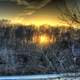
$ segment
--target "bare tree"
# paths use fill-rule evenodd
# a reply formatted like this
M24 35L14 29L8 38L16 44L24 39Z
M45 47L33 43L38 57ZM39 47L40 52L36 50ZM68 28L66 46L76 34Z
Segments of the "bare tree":
M60 10L61 16L58 18L63 21L69 25L71 26L69 27L79 28L80 24L80 1L78 0L64 0L63 3L64 7L62 8L59 7L58 9ZM74 35L71 40L72 40L72 44L73 43L71 48L72 52L73 55L75 48L72 47L75 45L75 41L78 41L74 39ZM75 68L75 79L77 74L76 73L76 62L75 58L77 57L74 57L74 64L73 64ZM76 35L73 31L72 35L75 34ZM75 31L76 31L76 30L75 29ZM76 53L75 52L75 54L76 54Z
M80 8L79 3L80 1L79 0L75 1L77 0L64 0L63 3L64 7L62 8L57 8L60 10L61 16L59 18L63 21L67 23L69 25L76 26L78 29L77 25L78 27L80 24Z

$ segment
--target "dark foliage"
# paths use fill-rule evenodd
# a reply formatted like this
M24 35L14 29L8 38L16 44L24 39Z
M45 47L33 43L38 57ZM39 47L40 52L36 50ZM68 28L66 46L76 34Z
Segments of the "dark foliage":
M34 33L36 33L37 30L33 27L29 25L28 26L16 25L13 27L8 27L12 25L6 25L6 27L4 26L0 26L0 75L20 75L37 74L55 73L70 72L80 71L80 63L79 65L80 59L80 30L78 29L70 28L66 28L60 27L58 28L50 27L47 32L51 33L51 34L56 36L56 43L51 45L46 49L47 48L42 48L35 46L37 45L30 41L32 41L32 37ZM42 29L44 29L43 27Z

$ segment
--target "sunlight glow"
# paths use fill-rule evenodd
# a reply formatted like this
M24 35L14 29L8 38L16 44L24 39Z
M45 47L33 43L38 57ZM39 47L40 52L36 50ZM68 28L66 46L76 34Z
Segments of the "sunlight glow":
M67 26L67 24L59 22L60 21L55 19L55 21L52 19L50 19L46 18L48 19L42 18L43 19L33 18L28 20L16 17L15 17L11 19L11 23L14 24L16 23L26 25L35 25L36 27L37 28L38 28L42 25L46 25L44 24L50 25L54 27L61 26L62 25Z
M33 43L34 43L38 46L43 47L47 47L51 44L55 43L56 42L56 38L55 37L45 33L41 34L35 35L33 37Z

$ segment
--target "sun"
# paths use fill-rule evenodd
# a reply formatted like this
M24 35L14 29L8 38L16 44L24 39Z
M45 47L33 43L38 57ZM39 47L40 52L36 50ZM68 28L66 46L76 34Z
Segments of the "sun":
M34 43L38 46L43 47L47 47L52 44L55 43L56 39L53 35L50 35L46 33L41 33L43 34L37 34L33 36L33 43Z

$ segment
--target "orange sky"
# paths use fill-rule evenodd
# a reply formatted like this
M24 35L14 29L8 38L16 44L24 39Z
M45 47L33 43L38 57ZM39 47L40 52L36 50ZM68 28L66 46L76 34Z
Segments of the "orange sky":
M4 19L9 19L13 22L11 23L14 23L27 24L25 25L29 24L33 24L38 26L41 25L46 24L54 26L59 25L57 26L63 25L67 25L65 24L61 21L60 21L58 17L61 16L59 10L56 9L55 4L57 3L56 0L52 1L54 0L51 1L53 2L49 3L45 6L39 9L35 10L26 10L28 9L24 10L26 7L18 5L12 2L10 2L7 0L7 2L4 2L4 0L1 4L0 2L0 19L6 18Z

